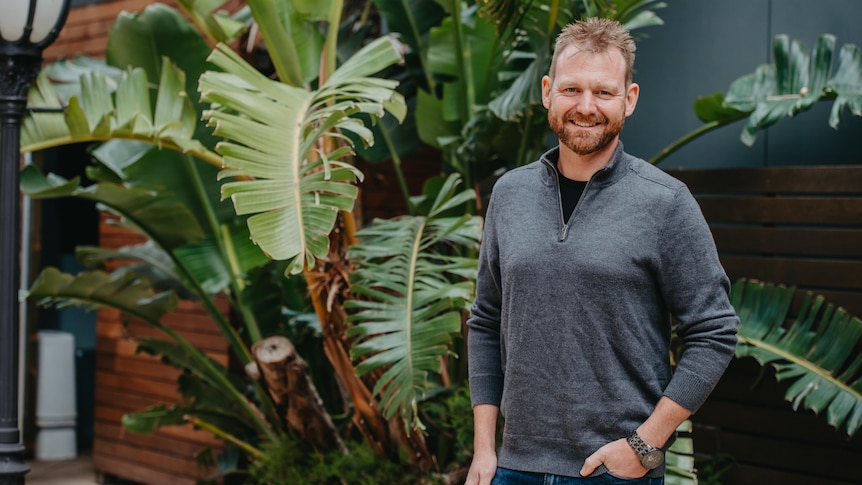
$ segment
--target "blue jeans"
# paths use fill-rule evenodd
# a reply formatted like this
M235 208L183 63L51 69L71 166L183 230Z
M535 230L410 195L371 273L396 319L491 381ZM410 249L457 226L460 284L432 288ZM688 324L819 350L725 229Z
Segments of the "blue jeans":
M549 474L517 471L498 467L496 474L490 485L629 485L633 484L640 485L664 485L664 477L654 478L647 477L635 479L620 478L608 473L593 477L567 477Z

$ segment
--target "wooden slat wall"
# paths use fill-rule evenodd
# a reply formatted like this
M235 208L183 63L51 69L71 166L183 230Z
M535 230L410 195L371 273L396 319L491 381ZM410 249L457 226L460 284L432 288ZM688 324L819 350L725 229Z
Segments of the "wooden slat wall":
M755 168L702 170L673 170L669 172L689 185L711 226L724 265L731 279L746 277L790 285L824 294L835 304L842 306L855 315L862 315L862 166L834 167Z
M711 227L722 262L732 281L744 277L789 285L821 294L856 315L862 316L862 166L669 170L671 174L685 182L696 196ZM808 411L795 411L783 398L789 384L776 382L772 369L764 371L752 358L734 360L708 401L694 417L696 451L705 455L725 454L734 460L721 481L727 484L841 485L859 482L862 434L852 438L828 425L825 418Z
M166 428L152 435L140 435L123 430L119 422L124 414L143 409L156 404L178 402L179 396L176 380L180 372L162 363L155 357L136 353L137 345L132 338L144 336L167 339L166 335L144 322L134 319L124 326L122 313L111 308L98 311L97 324L95 419L93 457L94 468L101 474L150 485L193 485L197 479L206 477L208 472L198 469L195 459L196 454L207 447L218 449L221 445L210 434L187 427ZM197 304L183 301L175 312L165 317L163 321L218 362L228 365L228 346L215 325ZM100 245L109 249L141 242L140 237L129 231L107 224L104 217L100 225ZM221 310L227 314L227 303L221 299L218 303Z

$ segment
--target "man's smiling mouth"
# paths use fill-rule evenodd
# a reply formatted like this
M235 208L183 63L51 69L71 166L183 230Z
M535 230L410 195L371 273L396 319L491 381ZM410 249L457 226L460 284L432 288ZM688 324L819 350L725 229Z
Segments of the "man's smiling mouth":
M588 128L591 127L597 126L601 123L598 121L589 121L591 122L575 120L570 120L570 123L575 124L576 126Z

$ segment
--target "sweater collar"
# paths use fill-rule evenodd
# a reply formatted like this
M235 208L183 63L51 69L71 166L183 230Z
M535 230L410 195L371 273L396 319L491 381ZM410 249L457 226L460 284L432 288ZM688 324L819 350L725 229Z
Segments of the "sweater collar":
M627 173L630 162L630 156L624 152L623 142L619 140L610 160L606 166L598 171L593 177L592 184L600 186L605 186L613 184L621 178ZM557 183L557 175L560 175L558 167L559 151L559 146L556 146L546 152L540 157L540 161L549 169L544 172L543 180L546 184L553 185Z

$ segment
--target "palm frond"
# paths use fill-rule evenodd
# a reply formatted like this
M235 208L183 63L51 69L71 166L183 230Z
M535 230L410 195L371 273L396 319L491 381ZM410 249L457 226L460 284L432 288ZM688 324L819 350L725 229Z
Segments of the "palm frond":
M386 110L402 120L406 107L403 98L394 91L397 82L368 77L401 58L390 38L380 38L365 47L339 68L318 91L309 91L270 80L255 70L226 46L220 44L212 54L209 60L226 72L207 72L200 79L200 89L203 99L213 103L213 109L203 113L218 134L227 140L218 144L217 151L223 155L226 168L218 177L241 177L222 186L222 198L231 198L237 215L251 214L248 224L252 238L271 259L290 261L288 272L299 273L308 264L326 256L329 246L328 235L334 226L338 210L351 211L358 191L353 183L362 176L359 170L339 160L353 153L347 145L328 153L317 149L318 143L328 138L350 144L343 131L352 132L366 143L373 143L371 132L354 114L364 113L381 118Z
M132 68L122 71L99 65L97 61L79 58L73 61L63 61L40 73L29 94L31 105L58 110L30 112L23 119L21 133L21 151L28 152L72 143L101 141L116 139L137 140L187 153L215 165L221 165L220 157L203 146L194 136L198 116L185 91L185 74L166 58L162 59L161 78L155 92L155 102L151 102L152 94L145 71L141 68ZM49 71L58 83L57 88L51 83ZM68 104L64 105L64 97L71 94Z
M473 194L468 191L457 193L450 189L457 183L457 176L452 175L428 216L407 216L390 220L379 220L356 234L362 242L349 250L348 256L357 260L357 269L351 274L352 292L366 299L349 301L344 306L357 311L347 319L357 325L348 330L348 335L356 338L351 354L354 358L362 359L355 369L359 376L380 369L386 369L373 388L385 417L390 418L398 414L412 429L423 429L416 412L418 403L432 385L428 374L440 372L441 357L449 353L448 345L453 335L460 331L462 318L461 311L472 298L477 262L475 258L455 255L454 247L476 251L481 231L479 217L440 217L442 213Z
M776 369L776 379L792 381L785 397L797 409L801 407L818 413L825 412L828 423L839 429L843 427L851 437L862 425L862 356L857 349L862 337L862 320L829 303L820 295L805 294L797 316L788 325L788 315L795 288L743 279L733 285L731 299L740 319L736 357L752 356L762 365L770 365Z

